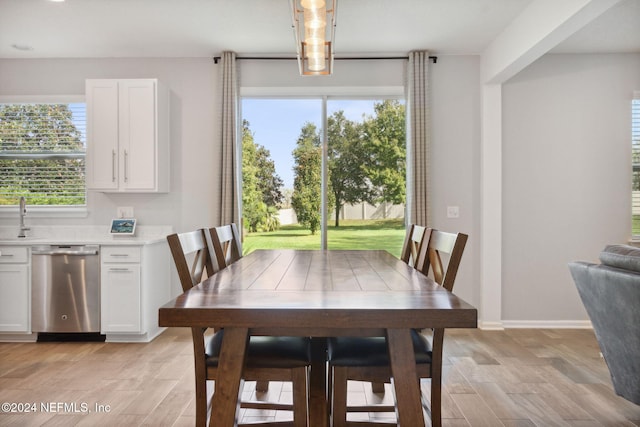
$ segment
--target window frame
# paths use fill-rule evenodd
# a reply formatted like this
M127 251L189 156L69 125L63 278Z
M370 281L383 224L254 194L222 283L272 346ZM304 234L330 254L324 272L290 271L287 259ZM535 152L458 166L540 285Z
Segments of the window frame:
M323 86L310 88L306 87L254 87L240 86L238 101L238 116L236 133L237 137L235 145L236 154L236 180L237 184L240 214L242 215L242 128L243 115L241 106L244 99L316 99L321 101L321 118L322 124L320 128L322 149L322 173L321 182L322 190L320 238L320 246L322 250L328 250L327 232L328 217L327 200L327 161L328 139L326 130L327 116L327 103L336 100L354 100L401 99L407 102L407 95L404 86L385 86L339 87ZM406 198L405 209L409 208L410 199Z
M34 205L28 205L28 216L35 218L82 218L88 216L89 192L87 189L85 205L72 206ZM0 96L0 104L61 104L82 103L86 104L86 99L85 95L28 95L6 96ZM18 210L18 205L0 205L0 218L10 218L15 217Z
M640 240L640 232L635 232L634 227L634 216L640 216L633 213L640 209L640 205L636 204L640 191L640 190L634 190L635 173L640 173L640 163L634 163L634 152L640 149L640 91L633 91L630 107L630 116L631 152L631 205L631 238L634 242Z

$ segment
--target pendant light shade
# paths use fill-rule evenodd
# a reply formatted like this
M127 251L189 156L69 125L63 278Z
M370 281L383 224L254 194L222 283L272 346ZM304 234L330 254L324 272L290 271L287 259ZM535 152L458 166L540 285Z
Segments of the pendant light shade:
M328 75L332 73L333 63L333 41L335 30L335 22L336 0L291 0L292 15L298 62L301 75Z

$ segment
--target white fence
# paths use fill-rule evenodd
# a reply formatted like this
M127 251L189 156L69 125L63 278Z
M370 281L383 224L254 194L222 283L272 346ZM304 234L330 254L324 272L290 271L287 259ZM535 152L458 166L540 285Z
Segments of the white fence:
M405 214L405 209L404 204L399 205L395 205L383 203L378 205L373 205L366 203L358 203L360 204L348 205L343 206L340 213L340 219L351 220L374 219L383 219L404 218ZM279 210L279 219L281 225L297 224L297 220L295 212L292 208L288 208ZM329 220L334 219L334 212L329 212Z

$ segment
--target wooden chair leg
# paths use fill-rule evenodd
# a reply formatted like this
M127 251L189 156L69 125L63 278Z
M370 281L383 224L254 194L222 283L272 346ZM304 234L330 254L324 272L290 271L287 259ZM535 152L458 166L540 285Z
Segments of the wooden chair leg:
M200 378L196 377L196 382L195 386L196 390L195 396L196 410L196 421L195 425L198 427L206 427L208 416L207 412L208 408L207 396L206 381L204 378Z
M431 380L431 417L432 427L441 427L442 424L441 419L441 372L434 369Z
M293 418L295 427L306 427L308 424L308 400L307 396L308 384L307 386L308 371L306 367L293 369L292 374L293 409Z
M268 392L269 386L269 381L265 381L261 380L259 381L257 381L256 384L255 388L257 392Z
M332 375L332 390L329 391L332 393L331 404L331 417L333 421L332 427L346 427L347 405L348 367L332 367L330 375Z

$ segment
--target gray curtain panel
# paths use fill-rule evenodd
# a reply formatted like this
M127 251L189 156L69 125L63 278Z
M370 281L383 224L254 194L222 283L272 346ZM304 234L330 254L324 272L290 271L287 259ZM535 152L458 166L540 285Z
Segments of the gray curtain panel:
M407 76L407 115L408 119L407 128L408 143L407 156L407 186L408 224L414 223L426 226L431 226L430 206L430 182L429 173L431 136L429 74L429 53L425 51L412 51L409 56L409 62Z
M237 138L238 120L238 83L236 63L236 54L232 52L223 52L221 59L222 68L220 86L221 91L220 126L220 148L221 146L220 183L219 218L220 224L236 223L240 225L238 196L238 186L236 176L238 172L237 165L237 155L235 147Z

